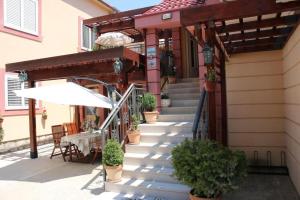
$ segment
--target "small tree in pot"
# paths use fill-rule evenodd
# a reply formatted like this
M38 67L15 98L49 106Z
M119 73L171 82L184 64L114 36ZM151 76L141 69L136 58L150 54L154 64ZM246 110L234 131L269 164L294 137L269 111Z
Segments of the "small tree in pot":
M103 162L105 170L106 170L107 176L108 181L113 182L118 182L121 180L122 174L122 167L124 157L124 153L120 144L115 140L108 140L103 152Z
M131 120L131 124L130 128L127 133L130 145L131 144L139 144L140 142L140 131L138 130L138 126L140 121L137 115L132 115Z
M244 153L240 152L234 152L214 142L208 141L196 141L186 140L172 150L172 160L175 171L174 174L180 181L192 188L190 195L190 200L221 200L221 195L237 188L238 183L242 178L246 176L246 171L247 165Z
M155 96L149 93L145 93L142 99L142 105L144 109L144 114L146 122L152 124L150 123L155 123L157 120L158 112L155 110L157 105L157 101Z
M161 96L161 103L162 107L170 107L171 103L171 99L169 98L168 94L163 93Z

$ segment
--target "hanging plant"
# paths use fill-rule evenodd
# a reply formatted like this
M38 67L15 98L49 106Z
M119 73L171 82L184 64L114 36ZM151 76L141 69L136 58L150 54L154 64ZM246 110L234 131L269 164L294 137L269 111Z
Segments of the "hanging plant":
M205 85L206 89L208 92L212 92L215 91L215 87L217 79L216 71L213 67L209 67L207 70L206 79Z
M47 115L47 111L45 107L43 107L42 114L42 119L46 120L48 116Z

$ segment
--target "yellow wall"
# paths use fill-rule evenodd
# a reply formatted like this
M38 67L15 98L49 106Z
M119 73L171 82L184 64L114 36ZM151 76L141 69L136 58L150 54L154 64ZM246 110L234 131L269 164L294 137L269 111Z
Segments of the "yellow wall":
M284 117L283 104L284 100L283 93L282 62L282 51L273 51L271 52L265 52L238 54L232 56L226 66L227 84L228 112L229 144L231 148L243 150L247 153L249 160L253 160L254 155L254 151L258 151L258 157L262 164L266 164L267 156L267 152L271 150L272 156L272 165L280 165L280 153L286 150L285 145Z
M285 121L286 140L287 148L287 157L290 176L300 194L300 55L300 28L298 28L290 39L286 45L283 51L283 75L284 83Z
M1 57L0 62L0 68L5 68L5 64L7 63L40 58L78 52L78 17L89 18L107 14L112 11L107 10L94 0L42 0L42 42L34 41L2 32L0 32L0 53ZM48 118L44 124L42 123L40 115L37 118L37 131L39 135L51 133L50 129L51 125L67 122L71 120L71 108L64 106L43 103L45 104L48 114ZM13 116L11 117L4 117L3 127L5 131L4 141L5 141L29 137L28 124L28 116ZM52 84L50 83L43 83L43 85L48 84ZM5 98L1 96L0 98Z

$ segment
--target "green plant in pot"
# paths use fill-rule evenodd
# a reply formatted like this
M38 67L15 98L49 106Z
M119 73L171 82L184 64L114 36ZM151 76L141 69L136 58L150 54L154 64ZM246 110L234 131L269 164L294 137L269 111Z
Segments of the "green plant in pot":
M106 170L107 176L108 181L113 182L117 182L121 181L124 155L124 153L120 144L115 140L108 140L103 152L103 162L105 170Z
M206 89L208 92L211 92L215 91L215 87L217 79L216 72L214 68L213 67L209 67L207 70L206 79L205 85Z
M138 129L138 125L140 124L140 120L138 116L136 115L132 115L131 118L131 123L130 128L127 132L128 137L130 145L131 144L139 144L140 142L140 131Z
M3 140L4 136L4 130L1 126L0 128L0 144Z
M175 170L174 174L178 180L192 188L190 195L190 200L220 200L222 195L237 188L239 183L247 174L247 164L245 154L238 151L234 152L227 148L215 142L210 141L190 140L186 140L172 150L172 162Z
M155 96L150 93L145 93L142 99L142 106L144 110L144 114L146 122L152 124L150 123L155 123L157 120L158 112L156 111L157 101Z
M168 94L164 93L161 95L161 106L164 107L170 107L171 103L171 99L169 98Z

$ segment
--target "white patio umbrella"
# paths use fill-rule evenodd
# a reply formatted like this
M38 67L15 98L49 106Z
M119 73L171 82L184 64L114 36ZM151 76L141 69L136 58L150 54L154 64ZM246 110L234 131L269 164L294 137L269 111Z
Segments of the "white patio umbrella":
M77 105L93 107L99 107L111 109L112 107L112 101L108 98L89 89L83 87L77 84L71 82L67 82L63 84L52 85L26 89L20 90L15 90L16 95L20 97L30 98L57 104L68 105Z
M125 45L133 42L133 39L121 33L111 32L112 33L107 33L103 34L99 37L97 39L95 42L96 43L103 46L113 47L117 47Z

